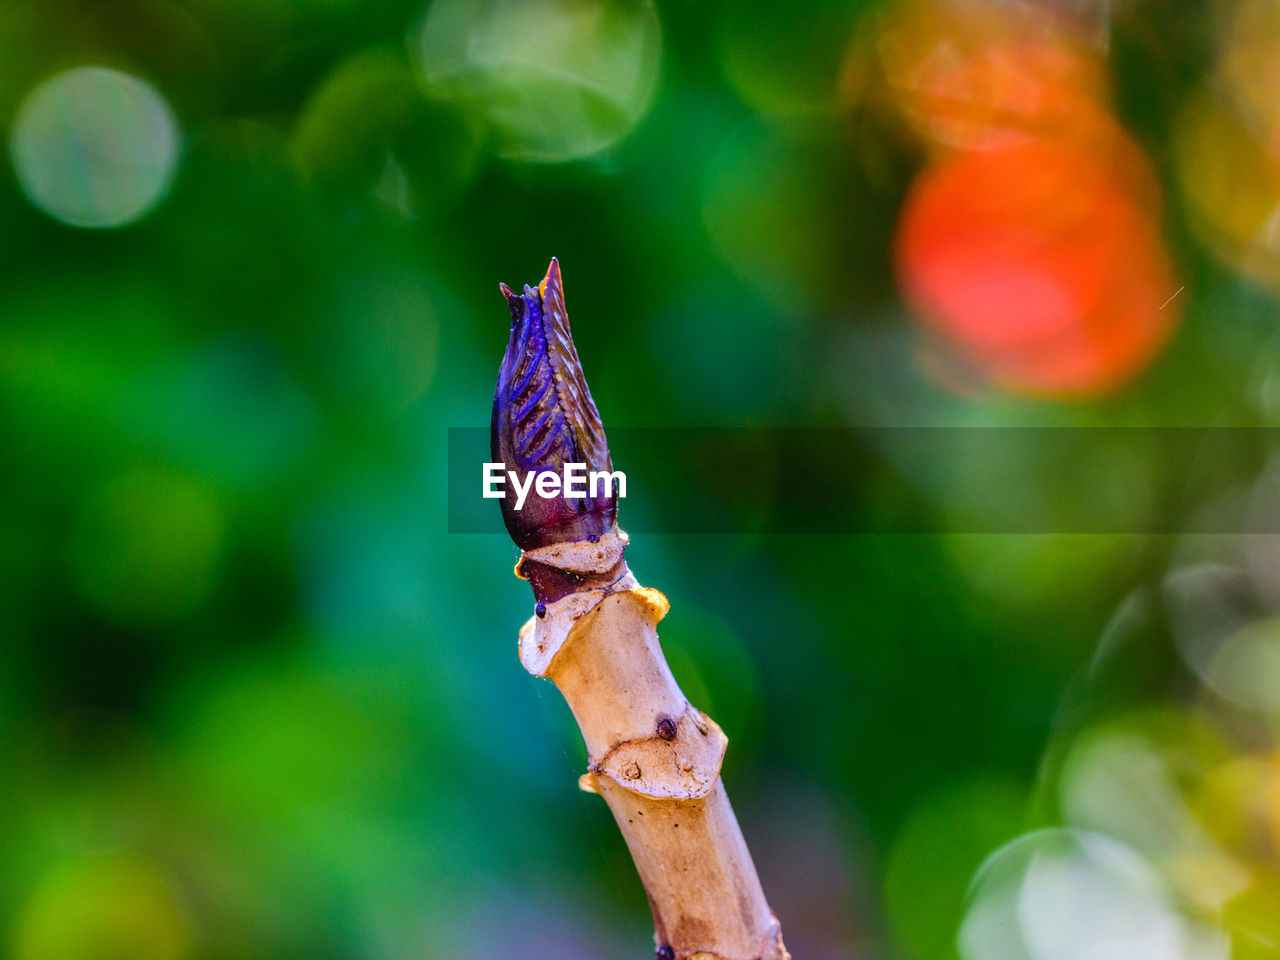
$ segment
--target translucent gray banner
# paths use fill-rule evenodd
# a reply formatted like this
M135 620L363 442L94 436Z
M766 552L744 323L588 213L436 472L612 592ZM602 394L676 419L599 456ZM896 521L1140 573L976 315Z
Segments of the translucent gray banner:
M614 464L627 475L627 496L619 506L619 523L630 532L718 534L821 534L965 532L978 533L1280 533L1280 485L1270 461L1280 448L1280 428L614 428L607 432ZM450 428L448 526L450 533L490 533L503 531L497 500L482 498L482 465L490 460L488 428Z

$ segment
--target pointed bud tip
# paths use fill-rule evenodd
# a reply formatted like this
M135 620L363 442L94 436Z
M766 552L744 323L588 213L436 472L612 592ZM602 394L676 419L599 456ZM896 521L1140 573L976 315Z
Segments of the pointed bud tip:
M553 257L543 278L539 284L538 289L539 294L545 298L547 295L547 290L549 286L555 291L559 291L562 297L563 289L563 284L559 265L558 258Z
M522 301L522 297L514 292L504 283L499 284L500 291L506 299L513 319L519 317Z

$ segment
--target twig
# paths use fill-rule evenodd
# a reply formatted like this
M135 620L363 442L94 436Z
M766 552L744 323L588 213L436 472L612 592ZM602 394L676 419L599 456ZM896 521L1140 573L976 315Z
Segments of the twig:
M536 613L520 631L520 658L531 675L550 678L562 692L578 722L590 759L580 787L602 796L614 814L647 892L654 918L657 960L789 960L777 920L771 912L719 775L728 739L717 725L688 702L672 675L659 645L656 627L669 608L660 592L640 586L625 563L626 534L617 528L614 491L600 489L593 498L530 497L518 512L510 496L500 502L508 531L523 553L515 573L532 583ZM539 287L516 294L503 285L512 314L511 337L499 373L492 418L492 456L522 478L547 471L559 473L565 463L584 463L588 471L613 471L605 435L570 336L558 263L554 260Z

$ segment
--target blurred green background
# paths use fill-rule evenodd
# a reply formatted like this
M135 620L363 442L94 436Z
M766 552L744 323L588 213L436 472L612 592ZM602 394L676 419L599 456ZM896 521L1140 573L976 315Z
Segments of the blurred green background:
M224 958L632 958L652 950L644 893L603 804L575 787L586 757L556 690L522 673L514 638L532 603L506 537L446 533L446 430L484 424L509 321L496 283L537 282L552 254L561 258L577 344L605 424L621 426L1280 426L1280 13L1264 1L1100 3L481 0L7 0L0 8L0 120L8 156L0 186L0 954L18 960L220 960ZM945 519L937 535L752 536L638 536L628 554L636 574L672 600L661 637L684 690L729 733L726 783L796 960L1202 960L1277 956L1280 942L1280 554L1272 535L972 535ZM1251 455L1196 464L1195 477L1138 448L1127 489L1098 491L1135 519L1170 503L1191 529L1274 529L1276 472L1265 444ZM1091 465L936 460L902 465L923 496L1054 503L1089 480ZM873 491L850 512L883 510Z

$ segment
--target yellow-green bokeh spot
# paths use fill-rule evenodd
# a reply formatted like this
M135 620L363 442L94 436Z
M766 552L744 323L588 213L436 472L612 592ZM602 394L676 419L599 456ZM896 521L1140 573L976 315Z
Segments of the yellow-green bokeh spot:
M218 574L223 546L224 518L213 491L196 477L162 468L138 467L120 472L92 491L83 504L71 540L70 557L71 573L86 602L113 622L136 626L164 625L192 611L206 598Z
M189 954L194 932L173 883L155 863L126 854L83 856L54 866L38 879L18 913L10 954L15 960L181 960Z

